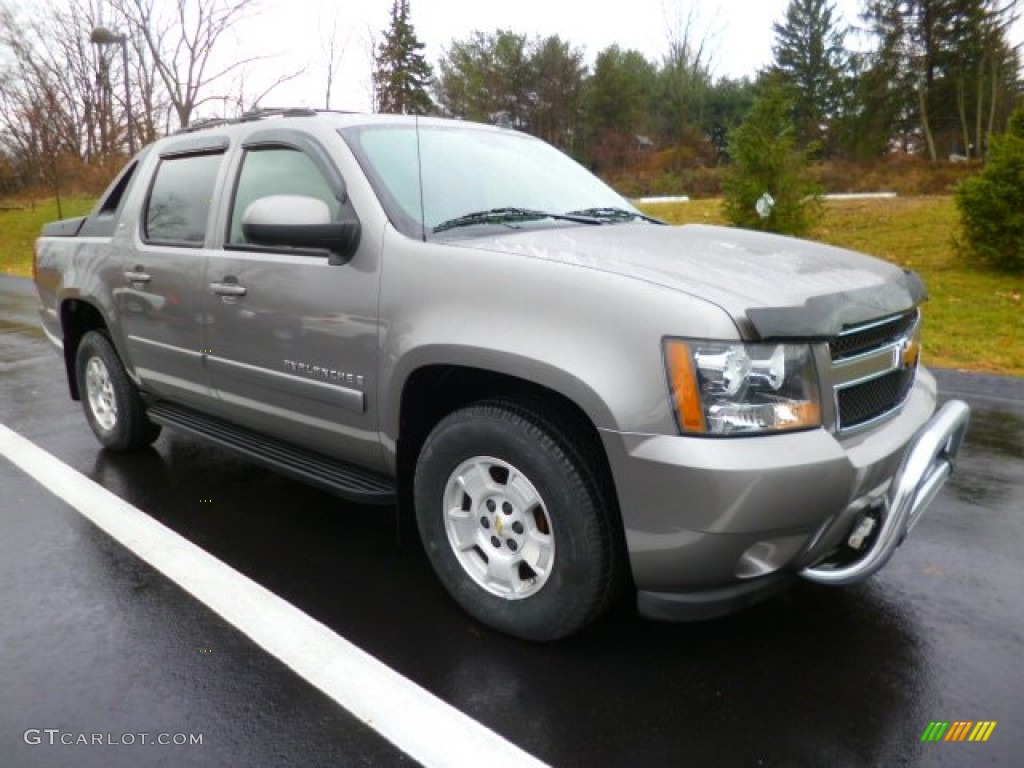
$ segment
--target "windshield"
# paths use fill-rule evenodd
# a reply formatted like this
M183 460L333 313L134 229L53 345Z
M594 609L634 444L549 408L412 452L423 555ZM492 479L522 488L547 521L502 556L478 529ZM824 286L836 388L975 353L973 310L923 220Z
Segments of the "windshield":
M495 226L505 229L628 220L640 215L622 197L562 152L537 139L509 130L493 130L476 126L420 124L417 143L417 128L414 124L347 127L341 131L358 159L395 227L410 237L476 234L492 232ZM569 213L617 211L615 216L585 221L586 217ZM417 163L417 144L421 159Z

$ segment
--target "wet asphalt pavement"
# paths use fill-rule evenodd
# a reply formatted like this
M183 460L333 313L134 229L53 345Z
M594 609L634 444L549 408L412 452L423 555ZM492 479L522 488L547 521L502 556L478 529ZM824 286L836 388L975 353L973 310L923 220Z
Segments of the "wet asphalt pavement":
M508 639L474 623L447 598L415 544L399 545L391 510L350 505L167 430L151 451L128 457L101 452L67 390L61 363L38 329L32 284L0 277L0 421L536 757L556 766L714 766L1020 765L1024 746L1024 379L938 372L942 394L969 400L974 416L957 474L889 566L869 583L842 591L803 583L744 613L702 624L658 625L621 610L570 641L542 647ZM413 761L0 457L0 766L411 765ZM202 735L202 745L72 746L25 743L27 729L72 733ZM998 721L988 743L921 743L922 732L934 720Z

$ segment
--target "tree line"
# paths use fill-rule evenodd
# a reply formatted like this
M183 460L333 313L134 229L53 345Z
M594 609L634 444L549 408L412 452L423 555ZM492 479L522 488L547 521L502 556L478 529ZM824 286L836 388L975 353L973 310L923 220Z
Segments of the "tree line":
M1002 134L1022 93L1021 50L1011 42L1010 30L1019 17L1021 0L864 0L852 27L843 24L832 0L791 0L773 30L773 62L753 78L716 77L713 49L692 12L667 29L665 52L659 57L613 45L599 52L591 63L582 48L560 35L541 37L505 29L481 31L450 42L434 65L427 61L413 24L410 0L393 0L388 24L373 52L371 79L375 110L438 115L500 124L536 134L608 176L657 154L673 168L715 167L730 162L729 139L767 88L782 92L798 149L816 158L870 161L897 150L938 160L985 158L993 136ZM260 100L237 83L254 57L241 56L219 66L212 53L226 29L248 15L254 0L61 0L30 16L11 0L0 0L0 192L57 182L71 170L108 176L132 148L189 123L214 100L220 113L237 114ZM92 43L89 31L104 25L120 34ZM333 54L328 67L327 108L335 64Z
M583 159L600 172L629 161L630 156L648 146L674 147L682 162L713 164L728 161L728 135L747 117L756 97L767 88L778 88L786 97L799 148L819 157L869 161L896 150L938 159L984 158L992 136L1003 133L1022 92L1021 50L1010 41L1010 29L1019 20L1020 0L863 0L855 25L844 25L832 0L790 0L783 17L774 26L774 61L754 78L714 78L712 54L691 15L667 35L667 52L659 59L613 45L599 52L591 68L581 48L558 36L534 37L508 30L480 31L448 45L433 71L422 59L410 18L409 0L395 0L392 17L401 21L402 37L392 36L376 51L377 82L387 83L387 73L399 73L416 102L388 99L387 109L501 123L536 134ZM402 58L415 49L419 57L414 71Z

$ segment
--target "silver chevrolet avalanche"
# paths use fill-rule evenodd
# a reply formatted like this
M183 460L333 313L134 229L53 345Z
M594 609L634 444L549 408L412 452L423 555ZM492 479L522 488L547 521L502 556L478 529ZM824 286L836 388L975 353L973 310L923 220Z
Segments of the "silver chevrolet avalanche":
M65 361L70 390L102 445L111 450L135 450L154 441L163 425L221 445L348 499L390 505L413 514L433 569L456 601L479 621L518 637L549 641L578 631L627 594L645 616L668 619L708 618L738 609L799 577L828 586L861 582L885 565L950 475L969 420L966 405L952 401L936 414L935 380L919 365L924 288L915 274L863 255L803 241L709 226L670 227L648 217L561 152L517 131L439 119L323 113L300 109L262 112L208 124L159 140L130 161L89 216L47 224L37 244L35 265L43 326Z

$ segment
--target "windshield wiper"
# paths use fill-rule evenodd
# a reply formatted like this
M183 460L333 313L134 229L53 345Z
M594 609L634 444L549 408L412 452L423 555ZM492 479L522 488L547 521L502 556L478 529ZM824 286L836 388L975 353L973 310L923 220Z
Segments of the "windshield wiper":
M602 223L607 223L637 220L637 219L657 224L664 224L665 222L650 216L637 212L615 207L597 207L568 212L566 215L575 216L583 216L597 220Z
M470 213L465 215L442 222L433 228L432 232L437 233L456 228L486 224L501 224L522 221L538 220L547 218L589 224L598 224L602 222L594 217L579 213L560 214L530 209L514 207L502 207Z

